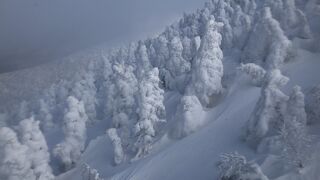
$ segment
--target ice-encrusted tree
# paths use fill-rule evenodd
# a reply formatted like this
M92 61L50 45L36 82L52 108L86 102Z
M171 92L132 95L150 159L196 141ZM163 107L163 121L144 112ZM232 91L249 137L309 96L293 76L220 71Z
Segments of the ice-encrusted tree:
M242 61L246 63L254 63L259 65L268 70L269 69L279 68L283 64L287 58L291 47L291 43L285 35L283 31L280 26L279 22L273 18L269 6L262 9L261 15L257 16L258 20L251 33L249 37L241 57Z
M103 180L105 179L101 178L99 172L95 169L91 167L87 164L83 164L82 167L81 172L82 176L82 180Z
M201 44L197 54L193 62L192 66L193 70L191 83L189 85L191 89L188 91L194 91L195 95L199 98L200 102L205 106L211 105L214 96L220 94L223 90L222 86L221 81L223 74L223 66L222 62L223 56L222 50L220 48L222 37L218 31L224 24L215 22L214 17L210 15L210 20L207 22L205 34L201 40Z
M42 129L46 131L50 130L51 129L55 126L53 122L53 117L50 111L49 105L47 103L44 99L40 99L39 102L39 110L37 118L42 120L40 124Z
M165 66L165 63L166 61L169 57L169 52L168 41L166 37L163 34L153 40L152 46L154 49L154 54L151 54L151 57L153 57L153 64L157 67L161 68Z
M159 86L159 72L157 68L154 68L146 74L146 75L142 80L139 85L138 104L138 111L139 119L135 126L135 132L137 139L135 143L136 155L133 159L134 160L138 159L144 156L150 152L155 137L159 131L159 123L165 122L165 108L163 103L164 99L164 92Z
M306 127L306 124L303 123L299 121L297 117L293 116L288 116L285 120L281 128L280 132L280 136L283 144L282 155L284 162L297 169L298 171L306 167L307 164L310 157L311 149L311 139L310 135L308 135Z
M125 156L122 145L121 138L118 136L117 129L113 128L107 130L107 134L109 137L112 143L114 151L114 161L115 165L121 164L125 159Z
M266 74L266 79L264 84L261 90L261 95L249 120L246 125L246 141L250 143L253 146L257 146L264 137L269 133L269 134L273 131L278 131L276 127L280 127L283 122L283 115L286 109L286 103L289 97L283 93L279 88L283 86L290 80L280 73L282 72L278 69L274 69Z
M51 167L49 165L50 159L50 155L48 151L48 147L45 138L42 133L39 126L40 122L39 121L35 121L33 117L31 117L31 118L23 120L19 123L18 132L19 130L19 138L22 144L28 147L27 153L28 157L28 160L31 164L31 168L37 180L53 180L54 178Z
M251 162L247 162L246 158L236 152L234 153L228 153L221 155L221 158L218 164L218 166L220 173L219 180L240 180L244 179L249 180L268 180L268 179L263 173L260 168L258 164Z
M265 6L269 6L274 17L274 18L278 20L282 28L285 32L287 36L291 38L296 37L305 38L309 38L311 37L311 33L308 21L306 16L300 9L296 7L296 0L275 0L273 1L265 1Z
M305 167L311 152L311 139L307 132L306 121L306 115L304 101L304 95L301 91L301 87L295 85L286 106L286 111L283 115L284 119L280 131L280 137L282 141L283 145L283 150L282 148L283 155L285 162L286 162L299 170Z
M138 46L135 54L137 67L136 69L136 73L137 79L142 79L142 77L146 75L146 74L152 67L151 63L149 59L149 56L147 52L147 48L144 42L140 41L138 44Z
M203 126L204 122L202 114L203 109L201 104L197 97L193 95L184 95L181 99L176 112L175 117L178 123L176 129L175 127L172 133L175 137L181 138L186 136L194 132Z
M135 69L130 65L126 64L123 62L114 62L112 69L113 73L109 89L110 96L109 100L112 100L112 115L113 127L118 129L119 136L122 140L123 146L128 146L131 140L130 139L133 135L132 129L137 118L136 107L136 96L138 89L138 81L134 72Z
M28 148L26 145L22 145L19 141L15 132L11 129L7 127L1 127L0 130L0 179L9 180L22 180L20 179L29 180L35 180L36 178L31 168L31 163L28 158L29 154L28 153Z
M290 95L289 99L287 103L287 115L291 116L290 117L290 119L296 119L296 121L298 121L302 124L307 124L307 117L305 109L305 97L301 90L301 87L299 86L294 86L293 89L292 93Z
M93 72L89 71L84 74L79 75L79 80L76 81L72 90L71 95L72 95L79 100L83 102L87 115L91 123L93 123L96 119L96 107L97 103L96 96L97 90L95 85L95 81Z
M254 85L258 86L262 86L265 80L266 72L262 67L253 63L242 64L242 62L239 68L238 66L238 68L239 70L245 73L251 78Z
M306 110L308 119L308 123L313 124L311 123L316 123L320 122L320 85L318 85L314 87L306 94Z
M175 37L170 41L169 46L169 54L170 58L167 60L166 64L166 68L170 73L173 82L168 84L172 84L171 90L175 88L183 92L185 87L186 82L185 75L187 73L191 70L191 63L183 58L183 46L181 41L179 37Z
M64 116L63 128L63 132L65 136L63 142L57 145L54 150L54 154L62 161L65 170L72 168L80 159L82 152L85 147L86 135L87 137L86 130L86 123L88 119L85 110L84 106L82 101L80 101L73 96L69 96L67 100L67 107Z

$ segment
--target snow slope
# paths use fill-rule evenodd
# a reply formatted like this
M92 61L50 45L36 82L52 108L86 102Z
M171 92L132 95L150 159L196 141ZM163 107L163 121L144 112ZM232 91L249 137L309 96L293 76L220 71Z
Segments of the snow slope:
M137 162L121 165L116 167L112 165L112 153L110 141L106 136L101 136L90 142L89 146L83 156L83 161L99 171L102 177L106 179L119 180L139 180L143 179L148 180L175 180L179 179L190 180L199 179L203 180L216 179L219 173L216 165L219 160L222 153L231 152L238 152L244 155L250 160L255 160L259 162L264 162L262 169L268 177L274 177L275 171L274 164L268 164L260 159L265 159L265 155L257 153L241 140L244 125L251 114L256 103L260 95L260 88L253 87L245 76L241 75L235 79L228 93L221 103L216 107L205 112L205 117L208 122L206 126L197 132L181 140L175 142L164 137L161 143L165 144L165 148L160 148L145 159ZM299 49L297 55L292 62L283 67L283 71L290 79L290 83L283 89L288 92L293 86L298 84L305 90L314 85L320 83L320 69L320 53L313 53L307 50ZM295 178L300 179L311 180L317 175L311 175L316 171L313 169L297 178L297 174L285 175L277 178L277 180L287 180ZM72 171L58 177L58 180L62 180L69 179L76 180L80 178L79 173L82 168L78 168Z

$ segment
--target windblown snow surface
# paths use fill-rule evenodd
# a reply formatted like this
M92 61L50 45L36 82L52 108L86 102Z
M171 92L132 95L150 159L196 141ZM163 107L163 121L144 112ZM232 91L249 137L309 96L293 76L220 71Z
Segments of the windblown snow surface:
M193 132L181 137L174 137L173 133L179 124L176 115L180 100L188 90L182 91L178 88L165 87L164 102L166 113L166 124L161 131L162 133L153 144L151 152L142 158L134 161L127 160L118 165L114 165L114 146L105 131L112 126L112 118L110 114L104 114L101 109L97 109L97 118L93 123L87 126L87 137L86 146L80 160L72 169L65 172L59 170L57 161L52 152L56 144L63 140L61 126L60 115L55 116L58 128L44 132L51 155L51 164L57 180L83 180L83 163L98 171L101 179L120 180L208 180L219 179L220 173L217 164L221 158L220 154L236 152L246 157L248 161L257 163L267 178L277 180L316 180L320 179L319 153L316 153L305 168L298 172L286 169L278 161L279 156L270 153L260 153L246 143L243 138L246 124L254 111L261 94L261 87L254 85L249 77L238 70L241 62L249 61L241 59L248 50L250 40L255 25L259 23L259 13L263 11L264 6L270 6L276 9L276 5L293 2L289 0L259 1L234 1L236 7L242 8L250 22L245 33L240 27L244 26L243 19L239 21L241 25L228 21L230 27L240 29L240 34L234 31L234 40L230 48L226 42L226 24L219 31L222 35L223 69L224 73L222 81L224 92L214 104L194 112L192 117L197 127ZM0 116L3 126L11 126L15 128L16 122L11 122L10 118L17 120L18 109L22 101L34 103L39 95L53 85L66 85L72 92L72 81L80 74L90 70L90 62L108 62L107 54L113 52L100 47L67 57L62 64L56 62L31 69L0 75L0 88L1 112L8 115ZM290 42L292 50L283 64L277 68L291 80L281 89L287 96L295 85L300 86L303 93L307 94L311 89L320 83L320 2L316 0L302 1L297 0L295 6L297 14L304 14L309 28L308 35L301 35L299 30L294 31L289 25L282 25L280 16L274 18L277 25ZM320 125L315 123L307 126L309 134L313 136L314 151L319 151ZM208 13L214 16L222 16L223 12L217 13L220 8L225 8L231 1L213 0ZM178 22L170 27L163 36L171 36L176 33ZM184 21L180 21L180 28L197 26L192 22L187 22L187 16ZM243 6L244 2L256 2L252 12ZM98 89L103 90L103 86L98 84L102 80L96 79L95 84ZM266 39L256 39L257 47L263 44ZM257 60L251 61L268 69L267 65ZM215 21L225 23L227 22L222 18L215 17ZM206 14L205 10L199 10L194 14ZM149 39L145 43L150 45L154 41ZM273 33L273 30L266 29L266 33ZM237 37L247 36L244 41ZM200 39L204 36L199 29ZM155 63L151 66L164 67ZM296 27L302 26L299 22ZM27 81L24 77L30 77ZM280 12L285 12L284 8ZM236 8L232 11L236 12Z

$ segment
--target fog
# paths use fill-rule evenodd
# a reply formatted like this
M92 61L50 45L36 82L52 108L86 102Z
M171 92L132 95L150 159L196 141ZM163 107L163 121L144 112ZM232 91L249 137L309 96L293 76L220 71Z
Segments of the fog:
M202 6L205 0L0 0L0 73L11 71L37 65L54 60L74 52L103 43L111 46L115 46L120 43L124 43L153 35L182 15L183 12L190 12Z

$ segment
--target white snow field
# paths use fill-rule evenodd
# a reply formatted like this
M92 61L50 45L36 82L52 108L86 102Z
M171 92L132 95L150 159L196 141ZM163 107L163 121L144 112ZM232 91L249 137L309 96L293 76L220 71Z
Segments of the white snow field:
M213 0L192 14L186 14L177 22L167 27L164 32L155 37L110 50L105 47L97 47L68 57L64 60L31 69L0 75L0 122L0 179L9 180L25 179L30 180L107 180L269 180L320 180L319 150L320 130L320 0L260 0Z

